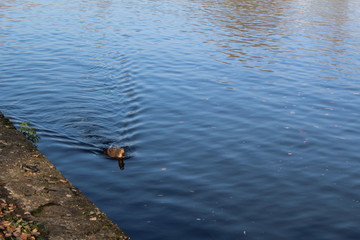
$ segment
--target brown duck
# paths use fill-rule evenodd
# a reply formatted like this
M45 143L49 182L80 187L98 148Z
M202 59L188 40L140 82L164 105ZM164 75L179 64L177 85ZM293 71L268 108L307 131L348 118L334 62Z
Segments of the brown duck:
M125 158L125 149L122 147L114 146L114 145L105 150L105 153L109 156L113 158Z
M118 159L119 167L122 170L124 170L125 167L124 160L126 158L125 153L125 149L123 147L113 146L115 145L111 146L103 152L106 154L110 157Z

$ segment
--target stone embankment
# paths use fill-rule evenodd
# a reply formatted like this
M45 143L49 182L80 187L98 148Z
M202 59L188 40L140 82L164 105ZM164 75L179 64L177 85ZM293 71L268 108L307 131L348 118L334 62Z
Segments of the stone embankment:
M30 142L13 126L11 122L0 113L0 239L38 240L42 239L61 240L90 240L121 239L126 240L131 239L85 196L55 168L46 157L41 154L34 145Z

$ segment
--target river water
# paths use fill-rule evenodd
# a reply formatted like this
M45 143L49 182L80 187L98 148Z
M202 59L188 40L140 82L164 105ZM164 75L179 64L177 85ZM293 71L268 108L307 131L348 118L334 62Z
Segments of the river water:
M126 0L1 0L0 8L0 109L17 124L27 120L37 128L41 139L38 147L61 171L126 232L134 239L157 240L261 239L266 240L291 239L323 240L334 239L360 239L360 156L357 151L360 145L360 0L273 0L146 0L142 1ZM129 159L125 160L125 170L121 171L117 162L104 156L100 151L112 144L127 147Z

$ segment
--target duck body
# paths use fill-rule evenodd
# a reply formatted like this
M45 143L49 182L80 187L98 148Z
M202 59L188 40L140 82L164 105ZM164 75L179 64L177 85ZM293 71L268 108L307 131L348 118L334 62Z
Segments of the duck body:
M124 159L125 157L125 149L123 147L119 147L114 145L112 146L111 146L107 149L105 150L105 154L106 154L110 157L120 159Z

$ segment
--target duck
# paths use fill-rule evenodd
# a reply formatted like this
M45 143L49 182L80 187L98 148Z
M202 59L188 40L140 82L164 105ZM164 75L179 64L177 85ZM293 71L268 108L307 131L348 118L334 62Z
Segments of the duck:
M124 159L125 157L125 149L123 147L119 147L114 145L110 146L109 148L105 150L105 154L106 154L110 157L120 159Z

